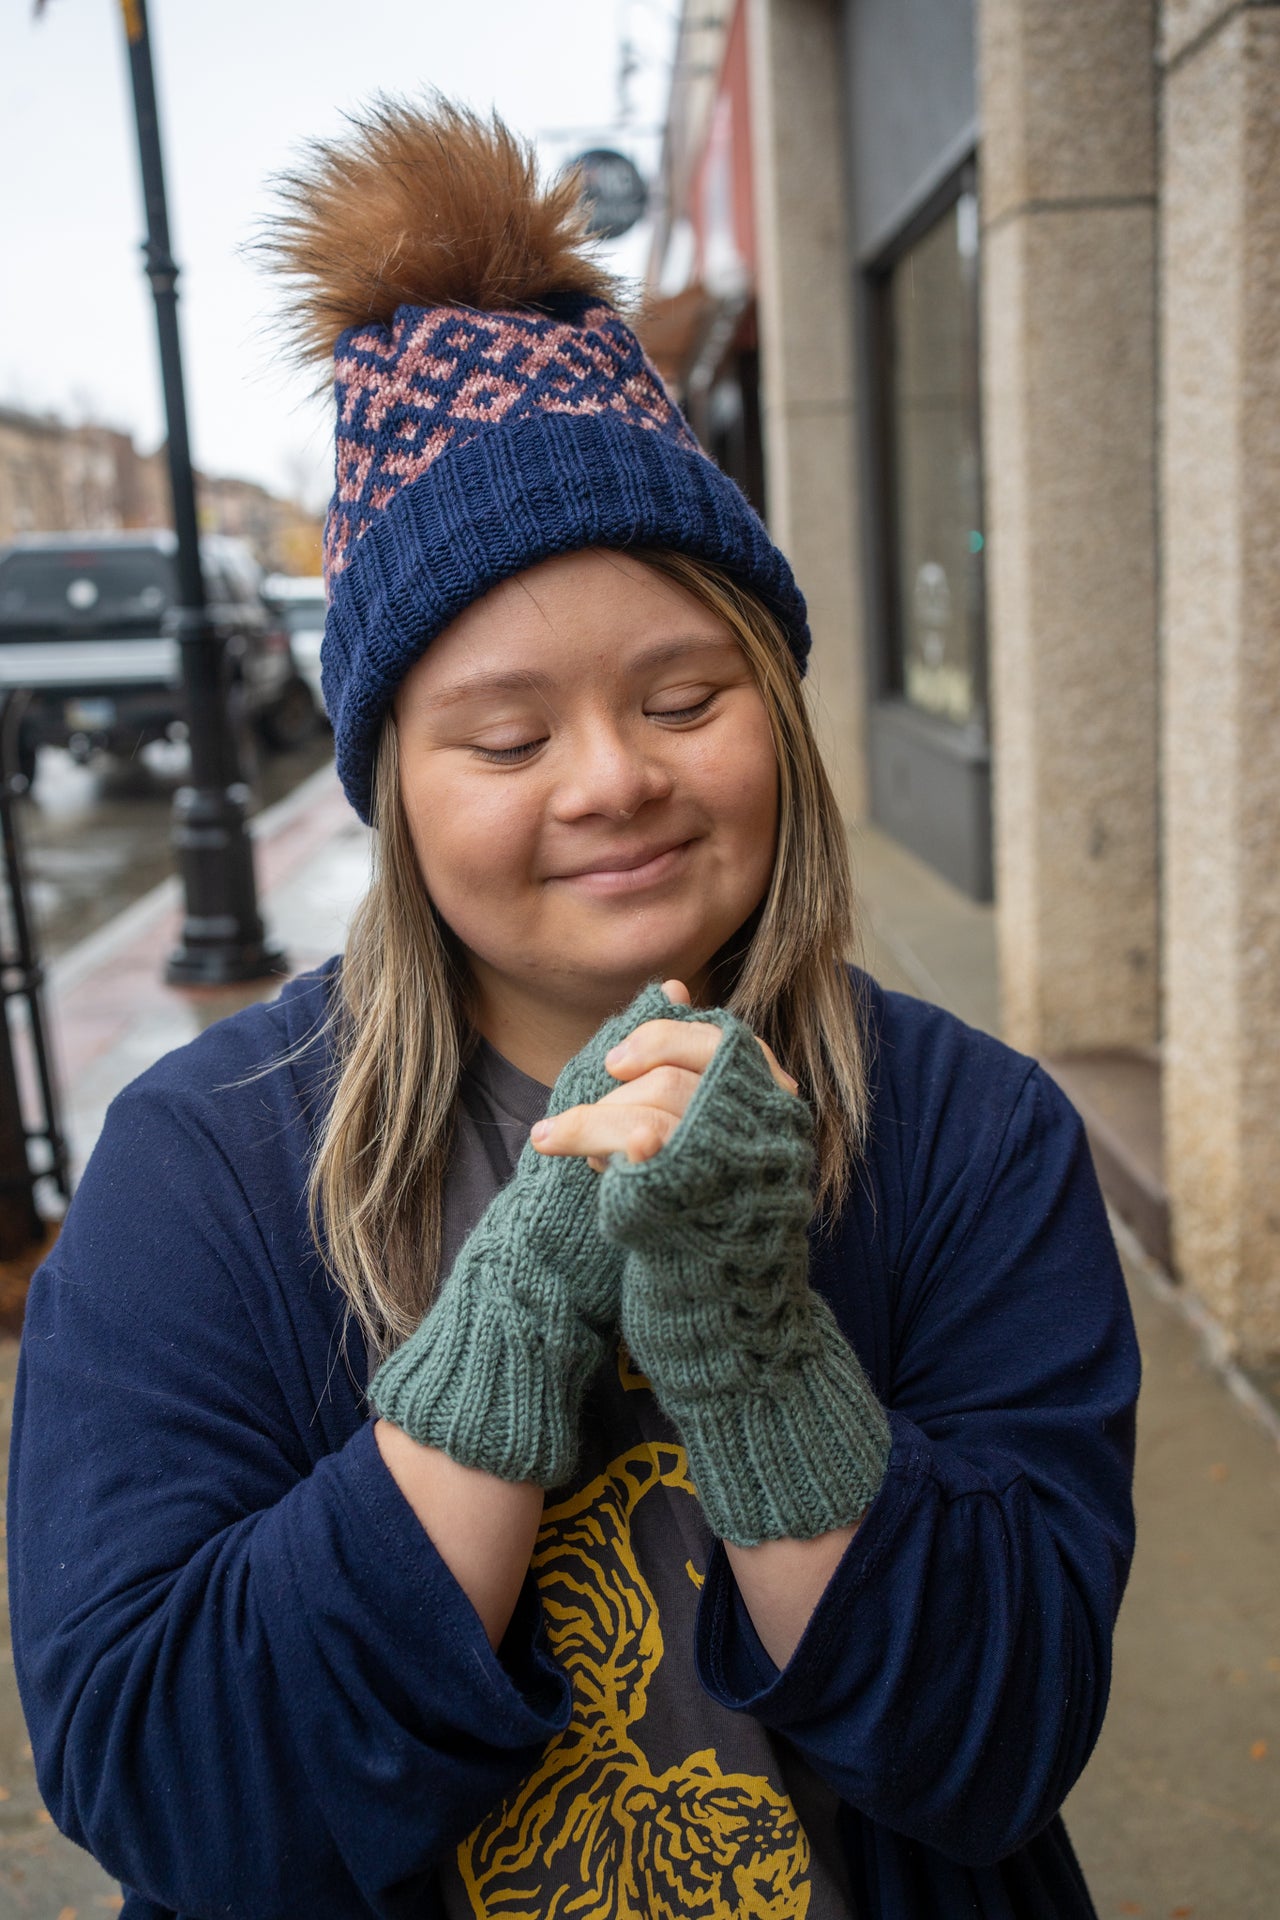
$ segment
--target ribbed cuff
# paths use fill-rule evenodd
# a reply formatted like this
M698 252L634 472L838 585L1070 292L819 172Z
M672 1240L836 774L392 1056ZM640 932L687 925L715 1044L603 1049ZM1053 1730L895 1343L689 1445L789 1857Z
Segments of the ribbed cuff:
M598 414L560 414L537 411L455 443L380 512L374 512L335 582L326 622L324 698L333 719L338 776L362 820L370 819L373 763L381 722L406 671L457 614L497 584L552 555L589 548L667 547L712 561L757 592L780 618L801 672L811 645L804 602L787 562L734 483L693 443L668 431L643 431L606 410Z
M548 1488L562 1485L572 1474L577 1454L579 1415L585 1389L604 1354L604 1339L578 1315L565 1314L554 1329L526 1314L511 1296L498 1300L468 1276L455 1275L414 1334L382 1364L369 1389L376 1410L420 1444L436 1447L461 1464L476 1467L509 1482L530 1481Z
M857 1521L873 1501L884 1479L891 1446L889 1423L854 1353L841 1339L822 1355L767 1372L753 1391L661 1398L685 1443L692 1477L710 1527L720 1538L744 1547L779 1538L809 1539Z

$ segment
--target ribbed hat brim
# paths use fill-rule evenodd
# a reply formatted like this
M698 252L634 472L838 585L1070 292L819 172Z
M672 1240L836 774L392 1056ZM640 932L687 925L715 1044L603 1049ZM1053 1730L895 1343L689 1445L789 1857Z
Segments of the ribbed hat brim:
M369 820L374 756L382 720L406 672L451 620L494 585L556 554L592 548L666 548L712 561L757 593L781 622L802 672L810 649L805 603L788 564L738 487L710 459L667 436L609 416L539 413L449 449L416 481L404 487L358 539L333 587L322 653L322 686L334 729L337 769L346 794L363 820Z

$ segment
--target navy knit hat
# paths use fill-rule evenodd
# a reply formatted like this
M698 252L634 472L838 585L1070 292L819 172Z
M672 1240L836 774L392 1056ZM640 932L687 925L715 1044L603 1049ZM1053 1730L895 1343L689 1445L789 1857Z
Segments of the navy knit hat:
M779 618L802 671L810 644L804 604L788 564L735 484L704 454L612 300L613 285L584 251L574 186L539 189L530 153L502 128L445 105L430 112L383 103L348 144L317 146L311 167L282 183L290 208L268 243L278 266L309 284L294 324L309 353L336 343L337 483L326 524L325 567L330 599L322 653L322 680L343 788L363 820L370 816L373 767L382 721L406 672L451 620L494 585L552 555L593 547L674 549L715 563L756 593Z

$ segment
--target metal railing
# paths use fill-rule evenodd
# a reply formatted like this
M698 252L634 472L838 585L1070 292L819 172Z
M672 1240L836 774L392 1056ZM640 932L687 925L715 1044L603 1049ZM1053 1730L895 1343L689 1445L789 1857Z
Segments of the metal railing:
M0 989L4 1017L0 1024L0 1258L12 1258L40 1241L46 1229L35 1202L38 1184L49 1180L65 1202L70 1196L68 1151L61 1124L43 996L44 974L28 904L17 803L30 784L20 765L19 745L22 723L32 698L28 691L0 691L0 837L3 847L4 929L0 939ZM15 1030L24 1038L30 1054L28 1098L38 1106L38 1120L27 1120L14 1048ZM15 1022L10 1010L16 1006L26 1013Z

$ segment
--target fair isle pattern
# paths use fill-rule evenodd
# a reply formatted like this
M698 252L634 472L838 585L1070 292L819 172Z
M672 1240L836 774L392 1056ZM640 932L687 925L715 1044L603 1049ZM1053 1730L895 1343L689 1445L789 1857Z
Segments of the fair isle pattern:
M419 480L441 456L492 429L537 414L614 415L631 426L663 435L694 455L702 452L633 333L610 307L596 302L572 321L526 312L485 312L457 307L400 308L389 329L377 324L348 332L339 343L335 371L337 410L336 488L325 529L325 573L331 585L348 564L353 546L401 490Z
M321 665L324 698L334 729L337 774L361 818L370 819L377 746L385 716L407 671L459 613L498 584L551 557L589 549L674 549L717 565L750 589L777 615L802 673L810 643L804 602L785 558L738 487L702 450L629 327L609 305L592 296L555 295L542 312L402 306L387 323L364 324L341 335L336 347L336 482L326 527L325 570L330 595Z

